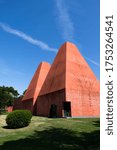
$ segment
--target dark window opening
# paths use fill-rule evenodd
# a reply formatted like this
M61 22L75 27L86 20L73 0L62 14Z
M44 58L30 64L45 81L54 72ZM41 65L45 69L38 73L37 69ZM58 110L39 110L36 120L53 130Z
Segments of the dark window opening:
M52 104L50 108L50 117L54 117L53 118L57 117L57 105L53 104Z
M71 115L71 102L64 102L63 105L64 113L64 117L70 117Z

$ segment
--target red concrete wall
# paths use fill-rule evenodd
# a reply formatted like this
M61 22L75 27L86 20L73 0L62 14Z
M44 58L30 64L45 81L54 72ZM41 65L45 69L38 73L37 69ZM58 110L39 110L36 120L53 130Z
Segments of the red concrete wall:
M66 91L70 93L68 94L67 95L68 102L70 99L71 103L71 116L76 117L82 116L80 117L89 116L98 116L100 115L100 111L99 107L100 109L99 96L99 92L95 92L92 94L87 93L87 91L86 91L81 92L80 90L78 94L78 91Z
M100 109L100 89L99 80L98 82L94 74L82 56L78 50L73 44L69 43L67 43L67 49L66 60L67 58L66 65L66 101L71 101L71 110L72 116L76 117L79 116L99 116L100 114L99 107Z
M41 63L40 63L31 81L25 94L22 100L23 106L23 108L29 110L34 114L36 114L36 109L35 111L36 107L36 101L42 87L43 83L44 82L50 68L50 64L46 63L47 62L43 62Z
M23 109L22 100L23 97L20 97L14 100L13 110L18 110Z
M5 108L8 112L12 112L13 110L13 106L10 106Z
M53 104L57 105L57 116L59 117L63 116L63 103L65 100L65 89L61 90L58 90L60 91L50 93L42 96L39 96L37 102L37 115L42 116L48 116L49 118L51 104Z
M44 95L48 93L52 93L52 92L60 90L65 89L65 76L66 72L65 74L66 70L66 46L64 43L59 50L55 58L53 63L52 64L47 76L41 89L39 95Z
M13 110L24 110L22 109L30 110L33 114L33 106L34 108L33 103L33 99L29 99L25 101L22 101L23 96L22 98L21 96L21 98L19 98L15 100L14 101Z
M32 113L33 115L33 99L29 99L24 101L23 102L23 109L30 110Z
M63 110L63 101L67 101L71 102L71 115L72 117L85 116L98 116L100 115L99 106L100 102L99 100L100 98L99 93L100 95L99 82L96 78L94 74L74 44L67 42L66 43L62 45L52 65L45 81L40 92L37 105L38 111L38 115L48 116L51 104L56 104L61 111L58 112L58 116L63 116L62 112ZM63 92L64 97L62 96L61 98L60 93L61 89L65 89Z
M33 104L34 104L37 98L41 88L48 72L50 68L50 64L45 62L41 62L43 63L40 63L31 81L25 94L22 100L24 101L29 99L33 98Z
M43 63L40 65L35 73L33 78L23 99L23 108L26 109L31 110L32 113L37 115L44 116L49 116L50 112L51 105L53 104L57 105L57 116L59 117L63 117L64 113L63 106L63 102L67 101L71 102L71 115L72 117L87 116L99 116L100 114L100 85L94 74L87 63L74 44L67 42L62 45L57 54L51 67L51 69L49 64Z

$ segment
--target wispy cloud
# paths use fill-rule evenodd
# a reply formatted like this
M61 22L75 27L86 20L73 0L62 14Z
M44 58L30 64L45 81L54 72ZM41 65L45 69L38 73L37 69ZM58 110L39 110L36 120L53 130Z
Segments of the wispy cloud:
M64 39L69 41L74 39L74 26L72 21L68 12L68 8L67 8L65 3L64 0L55 0L56 5L58 12L58 18L59 24L61 28L62 32L63 35L62 35Z
M35 39L21 31L11 28L10 26L3 23L0 23L0 28L1 28L6 32L11 33L9 34L13 34L34 45L37 46L43 50L55 52L57 52L57 49L56 48L52 48L46 44L46 43L39 40ZM59 16L62 20L63 21L62 24L64 27L64 37L66 40L66 38L70 39L72 38L73 40L73 30L74 30L71 20L70 22L70 18L67 12L67 9L65 9L63 10L62 0L56 0L57 4L58 7L61 15ZM86 59L95 65L99 67L100 65L100 64L89 58L85 56ZM4 73L8 71L7 69L3 71ZM62 13L63 11L63 15L62 17ZM66 26L66 27L64 26L65 24ZM69 31L69 32L67 31L68 29Z
M30 43L37 46L42 49L48 51L58 52L57 51L57 49L55 48L50 47L49 45L44 42L41 41L33 38L29 35L28 35L21 31L11 28L10 26L3 23L0 23L0 28L1 28L5 31L11 34L13 34L23 39L24 40L25 40Z
M93 60L85 56L86 59L95 65L99 67L100 67L100 64Z
M75 41L74 38L74 30L75 32L74 24L72 20L68 11L68 7L66 5L64 0L55 0L56 5L58 12L58 16L59 24L61 28L63 36L64 39L70 41ZM100 67L100 64L93 60L87 57L84 57L93 64L99 67Z

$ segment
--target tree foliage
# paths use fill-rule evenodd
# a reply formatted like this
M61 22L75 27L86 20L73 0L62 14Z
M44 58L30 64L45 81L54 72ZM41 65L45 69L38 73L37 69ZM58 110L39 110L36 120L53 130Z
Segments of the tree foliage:
M12 106L13 104L14 99L18 97L19 94L17 90L16 91L13 87L9 87L5 86L7 87L3 86L0 86L0 109L4 109L6 105L7 106Z
M26 88L23 92L23 96L24 96L27 90Z

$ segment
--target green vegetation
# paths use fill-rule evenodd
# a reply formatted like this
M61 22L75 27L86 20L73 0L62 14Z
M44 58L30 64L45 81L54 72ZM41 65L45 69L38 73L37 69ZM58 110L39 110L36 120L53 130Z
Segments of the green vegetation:
M23 92L22 96L24 96L27 90L26 88Z
M4 112L5 106L12 106L13 104L14 99L16 99L17 98L19 94L17 90L16 91L13 87L9 87L5 86L7 87L3 86L0 86L0 112L1 114L3 110Z
M58 118L53 118L55 119L40 117L33 116L30 124L26 127L18 129L7 129L6 126L5 121L6 115L1 115L0 118L0 150L51 150L99 150L100 141L99 120L100 119L94 118L79 118L75 119L69 118L70 119Z
M19 128L23 127L28 126L31 120L32 116L31 112L28 110L16 110L8 114L8 116L6 118L6 122L8 126L8 128Z

